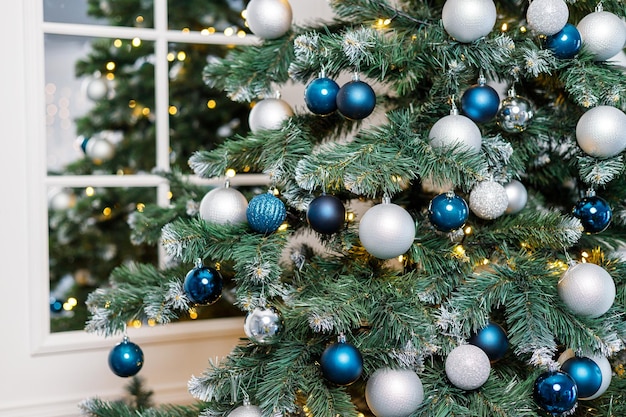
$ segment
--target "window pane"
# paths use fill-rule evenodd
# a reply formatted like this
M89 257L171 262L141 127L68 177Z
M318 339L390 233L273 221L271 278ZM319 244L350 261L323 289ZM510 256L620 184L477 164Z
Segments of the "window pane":
M44 21L48 22L81 24L102 25L134 27L150 28L154 27L153 22L153 1L149 0L122 1L118 0L109 0L105 1L97 0L44 0Z
M210 0L212 1L198 0L181 1L175 0L168 0L168 28L174 30L182 30L201 31L205 30L209 33L217 32L221 33L228 29L234 34L242 30L251 33L245 26L245 22L241 15L242 9L243 11L248 0Z

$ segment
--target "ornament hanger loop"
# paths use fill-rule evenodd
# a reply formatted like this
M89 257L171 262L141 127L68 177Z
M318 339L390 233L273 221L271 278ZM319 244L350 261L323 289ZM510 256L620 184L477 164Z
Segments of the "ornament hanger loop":
M338 340L339 343L346 343L346 337L344 333L342 331L338 336L337 340Z
M603 10L603 5L601 0L597 5L595 9L595 12L602 12Z
M449 102L451 106L450 115L458 115L459 113L458 109L455 102L455 95L451 95L449 99Z
M360 81L360 76L358 70L354 72L352 78L353 81Z
M594 188L592 187L585 192L585 197L594 197L596 196L596 192Z
M194 263L195 268L201 268L203 266L203 262L201 258L196 258L195 262Z

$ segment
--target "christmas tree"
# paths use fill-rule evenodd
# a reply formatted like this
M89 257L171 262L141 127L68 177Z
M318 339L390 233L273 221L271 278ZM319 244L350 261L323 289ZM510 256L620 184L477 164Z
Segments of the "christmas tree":
M157 407L147 415L258 416L299 415L322 417L372 415L379 417L426 416L626 416L623 355L626 338L626 265L620 253L626 237L624 150L626 146L626 89L624 68L615 60L626 44L626 5L620 0L597 3L582 1L451 0L441 1L330 0L337 19L300 28L293 25L287 0L252 0L247 6L247 23L260 43L234 50L204 68L204 80L237 102L254 102L247 135L235 135L214 150L197 150L188 160L193 171L202 178L223 178L228 170L267 173L267 191L248 200L226 182L201 198L198 215L174 217L160 229L135 229L135 233L159 233L162 247L189 272L180 275L139 263L116 268L109 287L90 294L88 331L110 336L122 333L128 320L151 319L163 324L181 318L194 305L211 305L223 292L221 271L233 273L235 303L246 315L243 326L246 335L229 355L190 379L189 390L199 404L169 413ZM144 360L141 348L125 337L108 356L112 371L121 376L136 375ZM289 81L303 84L306 108L293 108L276 94ZM91 399L82 405L86 415L132 415ZM311 241L294 239L308 232Z

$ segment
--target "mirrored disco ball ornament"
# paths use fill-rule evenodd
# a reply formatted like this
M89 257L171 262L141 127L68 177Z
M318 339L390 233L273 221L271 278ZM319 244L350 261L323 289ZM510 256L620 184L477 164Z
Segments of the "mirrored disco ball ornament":
M467 344L469 345L461 345L453 349L445 360L445 371L448 378L452 384L461 389L466 390L473 390L478 388L486 382L490 375L491 367L489 358L485 352L480 348L476 346Z
M505 213L508 206L508 197L505 188L497 182L488 180L477 183L470 192L469 201L470 210L478 217L487 220L492 220L500 216Z
M536 380L534 385L533 394L536 403L547 412L557 416L572 410L576 404L578 397L578 390L575 382L570 376L563 372L559 371L553 371L541 374Z
M255 232L266 234L274 232L279 228L286 218L286 208L284 203L272 193L268 192L256 196L251 199L246 210L246 217L249 225Z
M246 20L251 31L257 36L264 39L275 39L284 35L291 27L293 16L291 6L287 0L251 0L247 6Z
M357 348L349 343L341 341L330 345L322 353L320 360L321 370L324 377L329 381L338 385L344 386L349 385L359 379L363 370L363 360L361 354Z
M599 233L607 229L611 222L612 218L612 210L607 201L602 198L595 195L588 195L577 202L572 211L572 215L580 220L583 226L584 230L587 234Z
M430 143L433 148L460 146L466 150L476 153L480 152L482 141L482 135L479 128L472 120L465 116L459 115L457 110L453 109L450 115L445 116L437 121L432 127L429 132L428 138Z
M617 108L611 106L601 105L593 108L584 113L580 118L576 127L576 136L577 142L581 149L587 154L594 157L603 158L607 158L615 156L623 151L626 147L626 114Z
M493 0L447 0L442 10L442 21L444 28L449 35L460 43L469 43L479 39L489 34L492 30L496 21L496 8Z
M557 58L564 59L569 59L574 57L579 51L582 45L582 39L579 31L573 24L567 23L562 30L557 33L546 38L545 45L554 53Z
M532 105L530 101L516 94L514 90L510 89L506 98L501 101L499 110L497 112L496 122L501 129L508 133L517 133L522 132L527 129L533 119L534 113Z
M539 34L548 36L556 34L563 29L567 22L569 17L569 10L566 3L562 0L533 0L528 7L526 16L529 27Z
M382 368L377 370L371 375L366 384L365 397L368 406L371 412L377 417L407 417L417 410L419 406L424 400L424 392L422 383L418 375L411 370L401 369Z
M197 260L194 268L187 273L183 284L183 288L186 295L190 302L200 305L209 305L214 303L221 297L223 284L223 280L219 271L211 267L203 266L201 260Z
M587 51L591 52L597 61L605 61L615 56L623 49L626 42L626 26L623 21L616 15L610 12L602 11L601 2L596 11L582 18L578 24L577 28L582 39L582 43Z
M250 130L254 133L263 130L276 130L280 129L284 121L294 115L293 110L289 104L280 98L266 98L256 103L249 113L248 119Z
M244 323L244 331L247 337L253 342L261 345L270 344L276 341L283 329L283 322L282 318L277 310L271 307L257 307L247 314Z
M305 103L308 109L313 113L321 116L325 116L330 114L337 110L337 104L336 99L340 88L334 80L326 77L320 77L310 82L305 89L304 95Z
M108 358L108 363L109 367L114 374L120 377L130 377L136 375L142 367L144 362L144 357L142 349L136 344L130 341L128 337L124 336L123 340L114 347L110 352Z
M380 259L389 259L394 258L403 254L411 247L415 238L416 229L414 220L411 216L404 208L392 203L386 198L382 204L375 205L365 212L359 223L359 230L358 232L361 243L368 253Z
M576 383L579 397L589 397L595 394L600 388L602 384L602 373L598 364L591 359L586 357L573 357L564 362L560 369L570 376Z
M246 211L248 206L248 202L244 195L236 189L232 188L227 183L227 187L217 187L208 192L202 199L200 203L199 213L201 218L210 223L223 224L229 223L233 225L243 223L247 221L247 216Z
M613 279L609 273L603 268L595 264L589 263L578 263L569 267L561 277L558 282L558 292L559 296L566 306L575 313L584 317L596 318L601 316L609 310L614 302L616 294L616 287Z

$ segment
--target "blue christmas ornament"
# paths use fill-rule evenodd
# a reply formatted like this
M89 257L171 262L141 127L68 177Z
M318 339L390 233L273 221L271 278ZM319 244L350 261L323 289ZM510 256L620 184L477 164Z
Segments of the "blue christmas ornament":
M195 304L208 305L215 303L221 297L223 282L221 275L216 269L210 267L202 266L201 260L198 260L195 267L187 273L183 285L185 293L191 302Z
M128 377L136 375L143 366L144 358L142 350L137 344L130 342L127 336L124 336L123 340L114 347L110 352L108 358L108 363L110 368L114 374L120 377Z
M481 77L478 84L467 89L461 97L461 107L463 114L472 120L477 123L485 122L490 120L497 114L500 104L500 99L498 94L495 89L485 84Z
M488 325L480 330L469 339L469 343L482 349L488 356L491 362L494 362L502 358L505 354L509 345L506 333L500 325L496 323L490 322Z
M568 23L562 30L554 35L547 37L545 44L554 54L557 58L564 59L573 58L581 48L582 44L582 40L581 35L576 26Z
M469 209L468 205L464 199L456 195L452 192L439 194L432 199L428 209L429 219L435 228L441 231L448 232L458 229L464 225L469 216Z
M571 410L575 405L578 398L578 389L575 382L570 376L563 372L559 371L545 372L535 380L533 396L538 405L548 412L554 415L560 415Z
M338 232L343 228L345 221L345 208L341 200L334 196L324 194L314 199L309 205L306 215L307 220L312 229L323 234L332 234Z
M586 233L590 234L602 232L609 226L612 218L612 210L607 201L600 197L594 195L590 195L578 201L572 210L572 214L580 220Z
M320 363L323 376L329 381L341 386L349 385L356 381L361 375L363 368L363 360L361 354L356 347L351 344L344 342L338 342L327 347L321 356Z
M560 369L570 376L576 383L578 390L578 396L581 398L585 398L593 396L600 388L602 384L602 371L596 362L589 358L585 357L573 357L564 362Z
M337 105L336 100L339 89L340 89L338 85L334 80L324 77L320 77L310 82L305 89L304 96L305 102L309 110L313 113L318 115L325 116L330 114L337 110Z
M253 230L259 233L267 234L276 231L286 218L286 211L285 204L278 198L271 193L266 193L255 196L251 199L246 210L246 214L248 223Z
M355 80L347 83L342 86L337 93L336 102L339 112L346 118L354 120L360 120L365 118L373 112L376 104L376 95L372 87L366 83L359 80Z

